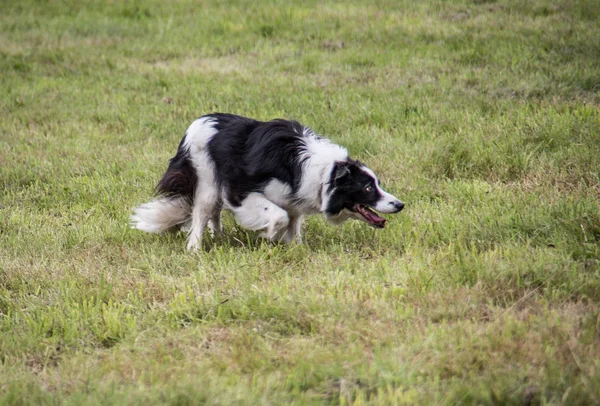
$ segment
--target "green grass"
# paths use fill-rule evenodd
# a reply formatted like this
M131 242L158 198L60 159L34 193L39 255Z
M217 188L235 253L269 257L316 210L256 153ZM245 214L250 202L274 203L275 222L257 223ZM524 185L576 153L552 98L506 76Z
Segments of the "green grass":
M3 2L0 26L0 404L433 404L599 404L600 400L600 5L596 0L300 2L266 1L113 1L23 0ZM315 217L305 225L305 245L283 246L263 242L225 218L226 235L216 242L206 238L204 253L185 253L185 235L154 236L127 228L131 208L147 200L187 126L198 116L216 110L260 118L295 118L339 143L378 172L384 185L408 204L381 232L355 223L336 228Z

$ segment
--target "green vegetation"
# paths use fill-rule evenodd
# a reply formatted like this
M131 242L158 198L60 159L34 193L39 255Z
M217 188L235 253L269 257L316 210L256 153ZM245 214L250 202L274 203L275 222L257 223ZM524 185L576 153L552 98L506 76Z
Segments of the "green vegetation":
M4 0L0 24L0 404L366 404L599 404L600 398L600 3L595 0L299 2L269 1L134 1ZM305 226L305 245L282 246L264 242L225 219L226 236L217 241L205 238L205 252L187 254L184 234L155 236L127 228L131 208L147 200L187 126L199 115L216 110L261 118L295 118L346 147L380 174L383 184L408 204L381 232L355 222L336 228L314 217Z

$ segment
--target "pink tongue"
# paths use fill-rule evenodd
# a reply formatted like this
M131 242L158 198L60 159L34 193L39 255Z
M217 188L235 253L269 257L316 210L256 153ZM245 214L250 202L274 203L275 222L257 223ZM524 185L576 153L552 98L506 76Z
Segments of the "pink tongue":
M369 223L383 227L384 226L386 221L385 219L380 217L375 213L368 208L358 205L356 208L363 217L365 217Z

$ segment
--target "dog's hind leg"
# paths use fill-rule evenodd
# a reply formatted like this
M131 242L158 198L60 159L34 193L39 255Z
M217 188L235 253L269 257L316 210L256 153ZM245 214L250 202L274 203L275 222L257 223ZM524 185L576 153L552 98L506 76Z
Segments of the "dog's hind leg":
M187 250L190 251L196 251L202 244L202 239L204 231L208 221L208 217L204 216L203 213L198 213L197 206L195 205L193 210L191 227L188 235Z
M220 212L220 203L219 188L216 183L215 179L214 170L209 157L205 151L198 151L193 158L194 165L199 175L194 197L192 211L192 218L191 225L188 236L187 249L190 251L196 251L202 244L203 233L210 220L213 220L213 226L218 225L214 223Z
M192 218L188 236L187 249L190 251L194 251L201 247L204 231L208 225L211 235L220 234L222 227L220 219L220 207L216 190L213 184L209 186L205 184L198 187L192 210ZM204 187L204 192L200 191L200 187Z
M283 209L270 201L263 195L259 193L250 193L242 202L240 206L230 208L234 215L236 222L245 228L254 231L261 231L260 236L272 240L276 240L280 239L289 223L289 218L287 212Z
M208 226L211 237L215 237L221 235L223 230L223 226L221 220L221 208L217 208L213 213L208 222Z

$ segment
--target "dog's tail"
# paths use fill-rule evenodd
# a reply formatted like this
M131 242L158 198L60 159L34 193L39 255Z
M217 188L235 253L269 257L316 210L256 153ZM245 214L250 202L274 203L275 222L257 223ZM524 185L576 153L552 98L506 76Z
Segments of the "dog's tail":
M177 153L170 161L168 168L156 187L157 198L136 208L131 218L131 226L140 230L152 233L161 233L175 229L186 223L190 220L195 191L198 181L197 173L191 162L189 150L185 145L186 136L179 145Z
M131 218L131 226L140 230L151 233L162 233L176 228L187 222L191 215L191 206L189 200L181 196L173 196L171 197L159 197L136 208Z

